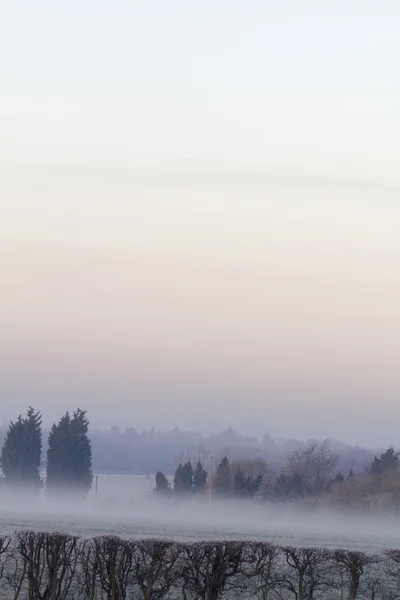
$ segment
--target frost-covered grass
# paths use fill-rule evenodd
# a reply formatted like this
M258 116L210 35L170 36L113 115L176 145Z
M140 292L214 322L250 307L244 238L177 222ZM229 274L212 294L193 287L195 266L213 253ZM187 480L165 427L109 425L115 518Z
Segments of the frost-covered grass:
M214 501L209 505L207 498L197 501L193 498L182 501L157 497L153 492L154 481L143 477L112 475L99 477L98 496L95 500L93 489L84 503L78 503L69 498L64 497L57 502L50 502L43 497L33 500L21 494L0 494L0 533L11 533L16 530L31 529L46 531L56 530L85 537L104 535L118 535L125 538L161 538L185 541L220 539L266 540L282 545L336 547L350 548L374 553L385 548L396 548L400 542L400 518L373 516L369 514L347 515L324 511L308 513L294 507L257 505L251 502Z

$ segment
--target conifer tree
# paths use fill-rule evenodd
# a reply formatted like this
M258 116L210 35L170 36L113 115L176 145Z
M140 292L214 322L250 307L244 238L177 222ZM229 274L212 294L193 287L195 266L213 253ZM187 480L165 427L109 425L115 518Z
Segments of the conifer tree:
M163 472L159 471L158 470L155 477L156 489L155 491L161 493L166 493L170 490L170 486L167 478Z
M230 464L226 455L221 461L217 468L215 480L215 491L222 495L227 495L231 494L233 486L233 479Z
M250 475L245 475L242 469L240 467L235 470L233 480L234 493L239 496L248 498L253 496L259 492L263 478L261 473L254 477Z
M30 459L27 463L28 477L29 481L34 485L38 487L41 485L40 471L42 447L42 418L40 412L35 412L33 408L29 407L25 420L24 420L26 436L26 449Z
M193 488L193 470L190 461L188 461L182 466L181 475L181 490L187 493L192 492Z
M174 492L180 492L182 489L182 466L183 465L179 464L175 472L174 477L173 486Z
M78 408L71 417L68 412L62 417L57 424L53 424L49 436L47 456L47 471L46 488L49 493L55 493L67 490L80 496L85 496L91 487L92 481L92 456L91 445L88 435L88 429L89 423L86 417L86 412Z
M386 452L381 454L380 458L375 457L373 463L372 461L371 470L372 474L376 476L380 476L387 472L394 471L399 469L400 460L399 462L400 453L395 451L391 446Z
M41 486L40 470L42 445L41 416L39 412L35 412L30 406L24 419L21 414L15 422L11 422L6 437L1 453L1 466L6 480L14 485L21 485L36 488Z
M205 490L207 478L207 473L204 469L202 464L200 460L197 463L195 471L193 477L193 491L196 493L202 492Z
M243 473L242 469L238 468L237 468L234 473L233 481L234 493L237 495L242 496L246 495L246 478Z

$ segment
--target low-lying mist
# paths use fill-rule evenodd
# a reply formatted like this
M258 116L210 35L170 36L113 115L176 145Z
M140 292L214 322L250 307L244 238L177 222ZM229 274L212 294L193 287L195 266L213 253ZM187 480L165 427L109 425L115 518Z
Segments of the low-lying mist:
M93 537L101 535L117 535L127 538L160 538L178 540L208 540L251 539L298 546L320 546L332 548L340 547L373 551L397 546L400 535L400 520L394 516L359 513L339 513L327 509L309 510L297 507L254 503L250 501L218 500L175 499L159 497L150 490L132 499L127 499L119 495L118 485L115 485L114 495L95 498L93 494L83 501L65 493L55 499L42 496L34 498L22 491L5 493L0 496L1 531L8 534L21 529L32 529L44 531L59 531L86 537Z

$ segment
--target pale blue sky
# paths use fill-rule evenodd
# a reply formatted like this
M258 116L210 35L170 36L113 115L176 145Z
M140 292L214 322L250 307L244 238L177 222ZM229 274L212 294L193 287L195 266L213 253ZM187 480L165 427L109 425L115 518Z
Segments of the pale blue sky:
M398 108L400 81L397 75L400 52L400 4L395 0L302 0L242 0L164 1L63 2L2 1L0 24L0 164L21 163L138 166L145 164L168 165L177 161L190 160L230 163L292 172L325 173L362 179L400 180L400 112Z

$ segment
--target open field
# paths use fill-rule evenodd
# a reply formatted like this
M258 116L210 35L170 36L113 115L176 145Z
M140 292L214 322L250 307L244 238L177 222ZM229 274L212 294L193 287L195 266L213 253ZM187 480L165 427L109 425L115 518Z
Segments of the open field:
M369 515L341 515L327 512L307 513L292 508L228 502L199 502L194 499L178 502L164 498L157 498L153 492L154 480L139 477L123 475L100 475L97 501L93 490L83 504L78 505L66 498L55 504L41 498L34 503L25 501L21 498L3 496L0 500L0 530L2 534L30 528L43 531L60 531L85 537L104 535L116 535L129 538L157 537L182 541L249 539L273 542L280 545L339 547L377 552L385 548L397 548L400 544L400 519L393 517L380 517Z

